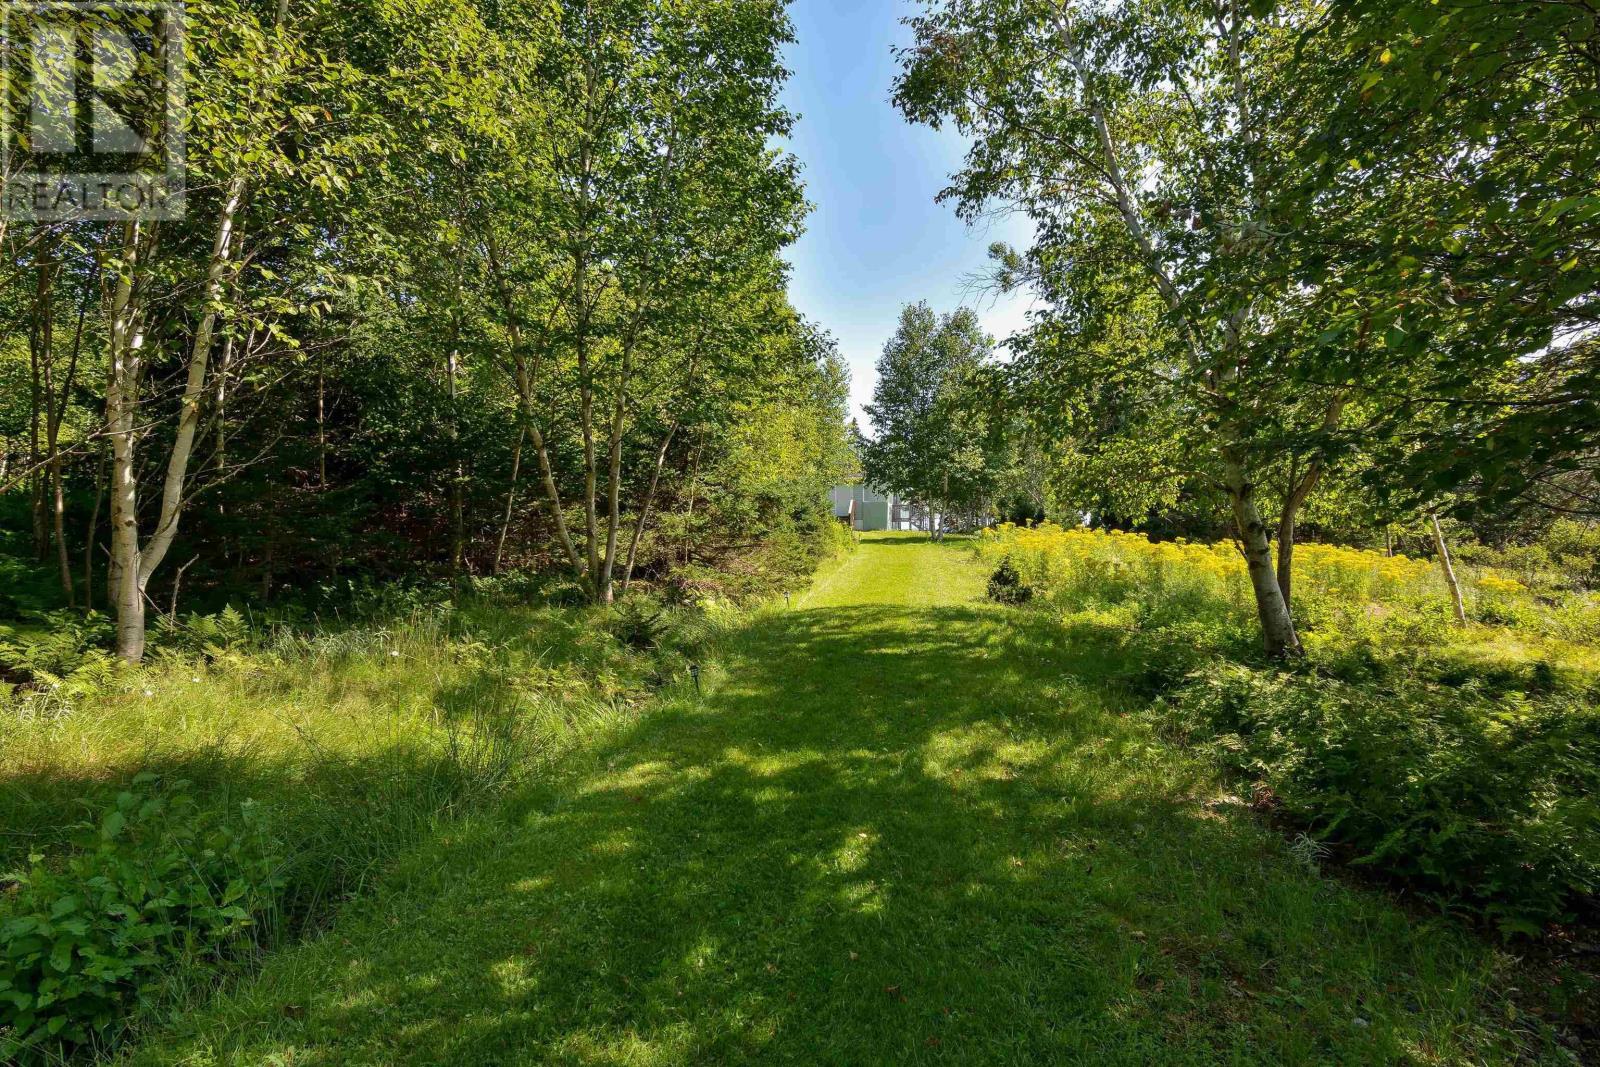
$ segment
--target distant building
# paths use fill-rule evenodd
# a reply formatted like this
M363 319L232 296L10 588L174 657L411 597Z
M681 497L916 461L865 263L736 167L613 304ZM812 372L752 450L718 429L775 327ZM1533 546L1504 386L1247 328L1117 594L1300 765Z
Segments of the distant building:
M831 493L834 515L839 521L848 523L854 530L866 532L879 531L908 531L926 528L926 521L918 522L921 512L904 499L894 494L886 494L863 485L835 487Z

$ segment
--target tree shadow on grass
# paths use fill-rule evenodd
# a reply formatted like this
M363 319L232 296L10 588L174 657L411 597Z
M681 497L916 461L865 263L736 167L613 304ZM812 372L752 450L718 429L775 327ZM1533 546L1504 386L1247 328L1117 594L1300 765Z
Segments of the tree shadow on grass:
M1203 768L1155 740L1096 685L1117 667L1105 642L1077 640L1048 619L971 608L856 607L768 615L749 626L703 700L679 700L644 718L553 785L533 787L500 812L449 829L319 944L284 956L212 1011L145 1050L143 1062L506 1064L542 1062L1038 1063L1386 1062L1465 1055L1480 1038L1477 1015L1491 963L1469 940L1315 876L1236 806L1223 802Z

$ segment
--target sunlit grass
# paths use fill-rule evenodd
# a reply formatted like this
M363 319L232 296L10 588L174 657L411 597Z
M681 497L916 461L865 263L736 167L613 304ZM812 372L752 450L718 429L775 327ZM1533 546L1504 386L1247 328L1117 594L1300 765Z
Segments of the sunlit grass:
M1562 1058L1505 1010L1511 961L1449 920L1425 918L1324 874L1224 790L1206 764L1162 742L1111 678L1128 671L1116 648L1038 614L1011 613L980 602L985 573L964 545L879 537L788 610L764 611L729 636L701 695L679 686L618 728L592 737L496 807L439 829L342 915L329 936L271 959L263 972L150 1041L131 1058L144 1064L901 1063L1453 1063Z
M46 694L22 694L0 710L0 871L25 868L31 854L55 864L79 847L86 828L139 776L152 774L219 813L234 811L248 797L268 813L285 883L244 949L233 948L222 973L248 974L259 955L324 929L346 902L366 894L400 858L468 813L498 805L509 792L539 780L569 751L625 726L656 692L661 664L621 647L595 612L471 602L452 609L429 609L387 624L256 637L207 657L166 655L146 670L120 674L96 694L67 702ZM112 1040L209 1001L217 989L218 961L202 958L168 973L150 1009L102 1035Z

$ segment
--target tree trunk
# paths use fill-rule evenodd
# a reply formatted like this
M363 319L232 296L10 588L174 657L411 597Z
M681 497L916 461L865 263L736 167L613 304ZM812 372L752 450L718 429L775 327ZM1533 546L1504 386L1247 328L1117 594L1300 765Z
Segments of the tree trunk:
M226 477L227 463L227 411L228 385L236 342L234 331L229 331L223 342L214 376L213 406L214 436L214 452L212 465L215 477L220 481ZM230 554L230 539L226 521L228 510L226 495L219 493L216 502L221 558L224 566L228 565Z
M584 271L580 266L574 288L580 307L576 343L580 397L580 418L584 471L584 513L588 580L591 598L598 603L610 603L600 584L601 570L598 513L598 473L593 410L594 387L588 349L587 314L582 310L585 288Z
M545 438L537 423L537 415L534 409L530 370L525 361L519 356L517 374L521 396L520 405L524 425L534 444L546 497L558 538L575 573L580 576L584 573L580 558L567 523L561 496L554 478L553 466Z
M42 426L44 419L45 388L42 381L45 369L41 355L41 334L49 334L44 318L49 297L53 269L46 260L35 258L36 288L29 326L30 384L30 406L28 471L35 558L40 561L47 559L48 543L48 523L46 509L47 465L42 456Z
M531 365L527 357L519 318L493 235L492 230L485 235L493 278L506 318L519 405L523 427L534 444L546 498L558 539L575 574L580 577L585 573L566 521L561 495L554 478L553 468L546 440L538 425L534 395L543 361L538 356Z
M98 524L106 489L105 464L98 455L93 458L95 474L95 497L86 530L84 554L84 610L92 610L94 597L94 554L98 533Z
M1275 659L1299 658L1303 653L1290 610L1279 586L1268 529L1260 514L1255 487L1241 463L1230 458L1225 461L1226 484L1257 607L1266 654Z
M319 492L325 492L328 487L325 380L325 375L321 365L320 354L317 376L317 394L316 407L318 462L318 475L317 488Z
M76 592L65 528L65 505L63 464L59 452L54 452L51 459L50 478L52 489L52 515L53 537L57 552L57 561L60 583L69 607L76 608Z
M141 582L146 584L163 560L176 537L186 500L187 471L200 421L201 404L206 388L212 342L233 254L234 223L245 193L245 179L236 176L229 184L218 217L216 234L208 264L204 292L204 310L195 328L175 439L166 467L158 522L140 558Z
M692 525L698 489L700 466L704 445L702 436L693 456L689 494L685 514L683 552L683 565L687 566L691 561L692 549Z
M497 542L492 573L497 577L502 574L504 552L513 517L523 450L527 435L527 426L523 425L519 427L518 441L514 449L512 469L506 505Z
M1326 469L1325 460L1320 456L1312 461L1304 477L1297 479L1297 464L1291 467L1288 490L1279 524L1277 573L1280 590L1287 609L1292 613L1293 558L1296 541L1298 515L1320 484ZM1322 430L1330 433L1339 427L1347 400L1343 392L1339 391L1332 396L1324 415Z
M1437 513L1430 512L1429 517L1435 548L1439 557L1451 598L1455 616L1459 625L1466 625L1467 619L1463 598L1458 579Z
M621 521L621 484L623 435L625 428L626 400L632 369L632 340L624 356L615 399L609 439L607 490L608 502L606 543L599 582L600 602L607 604L613 603L615 591L614 575Z
M48 413L48 443L50 462L50 473L53 491L53 529L57 551L60 580L70 608L76 606L75 585L65 528L64 463L60 448L60 431L66 417L81 350L89 297L86 295L79 308L72 349L59 395L52 400ZM53 352L50 361L53 367Z
M60 451L60 433L69 401L78 353L74 347L58 398L56 391L54 333L55 305L55 284L61 266L54 256L54 240L46 240L36 254L35 261L38 277L33 312L32 347L39 388L44 404L45 463L44 484L48 498L50 533L55 546L59 585L69 607L76 607L75 589L64 524L65 502L63 461ZM80 312L77 335L80 343L84 316Z
M214 456L214 469L219 477L224 474L227 464L227 437L226 432L227 390L235 346L235 337L231 332L224 340L214 378L215 384L213 400L215 425ZM219 514L226 515L225 507L219 505Z
M136 299L136 279L144 238L139 221L124 223L119 275L112 301L111 349L106 409L107 431L111 441L110 482L112 537L108 595L116 620L116 653L133 664L143 659L145 643L145 620L137 519L137 490L134 441L143 343L142 320Z
M1297 524L1295 512L1286 504L1283 513L1280 517L1277 545L1276 578L1282 599L1287 609L1292 613L1293 609L1293 561L1296 544Z
M448 500L451 542L451 574L458 577L464 568L466 549L464 494L465 473L462 466L459 444L459 427L456 410L459 392L459 350L452 348L447 360L448 394L449 413L447 428L447 437L452 455Z
M630 586L636 562L637 552L658 487L661 474L673 439L679 426L674 422L659 449L651 480L632 533L626 560L622 582L622 592L625 597Z

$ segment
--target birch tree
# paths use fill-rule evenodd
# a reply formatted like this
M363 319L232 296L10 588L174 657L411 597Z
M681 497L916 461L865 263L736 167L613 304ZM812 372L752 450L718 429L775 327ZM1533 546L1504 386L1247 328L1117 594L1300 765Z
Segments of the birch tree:
M116 619L116 652L133 663L144 656L149 586L179 536L182 518L194 494L191 471L207 402L214 394L212 359L220 322L241 309L226 300L242 267L239 228L248 205L280 222L323 205L318 195L348 187L344 170L369 147L362 123L333 123L332 106L348 107L354 72L308 45L307 33L316 30L326 9L314 12L302 27L289 0L265 5L210 5L190 21L188 69L198 73L189 86L190 214L181 224L136 220L122 224L108 261L108 366L105 431L110 439L111 600ZM153 524L142 530L141 476L147 448L158 441L163 448ZM164 392L150 377L157 369L169 372L177 402L163 412L151 403Z
M1177 374L1194 417L1191 447L1227 502L1252 585L1266 650L1275 657L1297 656L1301 646L1273 555L1274 530L1291 528L1298 486L1275 524L1263 510L1263 476L1283 455L1287 408L1311 403L1332 411L1334 397L1311 399L1287 386L1283 350L1270 342L1283 288L1267 284L1278 233L1270 195L1283 134L1270 122L1275 70L1292 36L1291 20L1235 2L1102 4L1069 0L943 0L912 21L917 43L905 53L895 101L910 118L936 125L951 121L975 142L947 195L971 218L998 203L1023 210L1037 226L1038 242L1027 258L1033 277L1091 273L1134 280L1160 302L1173 347L1147 356ZM1099 297L1099 289L1057 285L1055 311L1072 316Z

